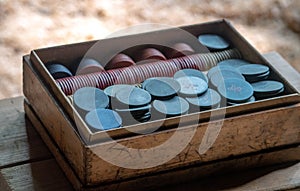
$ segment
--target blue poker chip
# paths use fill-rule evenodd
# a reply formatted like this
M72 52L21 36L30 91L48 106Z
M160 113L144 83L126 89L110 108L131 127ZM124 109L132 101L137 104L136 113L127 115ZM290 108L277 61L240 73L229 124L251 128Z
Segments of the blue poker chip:
M108 109L97 109L90 111L85 117L85 121L88 126L92 132L107 130L115 129L121 127L122 125L122 120L118 113L112 110Z
M228 48L230 45L224 38L218 35L214 34L202 34L204 35L199 35L198 38L199 42L208 48L214 50L220 50Z
M163 116L168 117L181 116L179 115L187 114L189 109L189 105L187 101L184 99L178 96L176 96L171 99L167 100L154 100L152 104L156 112Z
M65 66L59 63L49 63L45 65L47 66L46 67L54 79L58 79L62 78L69 77L73 76L71 71Z
M244 102L243 103L252 103L256 101L256 100L255 96L250 97L248 100L247 100ZM228 101L227 100L227 105L230 106L240 105L241 103L236 103Z
M228 69L224 69L217 72L213 73L210 78L210 84L217 88L218 86L223 85L224 81L224 80L229 79L238 79L245 80L245 79L242 74L234 70Z
M131 88L135 87L133 85L125 84L117 84L109 86L104 89L104 93L110 97L116 97L116 93L121 90L125 88Z
M174 74L174 78L176 79L181 77L190 76L197 77L202 79L206 82L208 83L208 80L205 74L198 70L194 69L183 69L178 71Z
M203 110L215 108L219 107L221 101L221 97L219 94L219 93L212 89L208 89L203 95L196 97L194 97L186 98L190 105L190 109L194 111L198 111Z
M107 108L109 105L109 99L107 95L101 90L97 88L91 87L84 87L79 89L74 93L73 98L73 102L75 107L81 115L85 115L88 112L95 109L103 108Z
M257 82L251 84L253 88L255 97L259 98L266 98L273 97L282 93L283 91L284 93L284 84L280 82L272 80L266 80Z
M153 78L149 78L142 83L142 87L151 94L152 98L154 99L158 99L162 100L169 99L175 96L176 96L180 89L180 85L175 79L167 77L157 77Z
M208 85L207 82L200 78L192 76L185 76L183 77L177 78L176 81L178 81L180 85L180 89L179 94L182 96L188 97L192 97L200 95L204 93L208 89Z
M150 94L146 91L140 88L128 86L121 89L118 92L117 91L115 96L118 101L126 107L127 105L127 109L129 107L140 107L148 105L151 101L152 99Z
M224 70L229 70L236 73L240 74L240 72L235 68L231 66L226 66L226 65L224 66L220 65L222 66L216 65L218 66L212 67L212 68L208 70L207 76L209 80L210 80L213 74L222 72Z
M151 104L148 105L136 108L135 108L115 109L116 112L122 117L123 121L123 125L130 125L148 121L151 117L151 111L150 113L151 105Z
M245 76L257 76L265 74L269 72L269 67L261 64L249 64L245 65L238 67L239 72Z
M250 83L246 82L245 80L237 79L225 79L223 84L217 87L218 91L222 97L226 99L228 102L239 103L247 101L247 100L253 96L253 89Z
M251 83L260 81L268 79L270 72L270 71L263 74L255 76L245 76L245 79L249 82Z
M237 68L244 65L249 64L251 64L248 61L240 59L227 59L229 60L224 60L218 63L217 66L228 66L230 67Z

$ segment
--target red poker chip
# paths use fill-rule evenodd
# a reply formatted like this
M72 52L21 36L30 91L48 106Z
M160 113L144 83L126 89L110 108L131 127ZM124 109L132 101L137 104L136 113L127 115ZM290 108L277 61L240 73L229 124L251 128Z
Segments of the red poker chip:
M127 67L135 65L135 63L132 59L132 58L125 54L121 53L118 54L112 58L112 60L108 63L107 64L105 67L106 70L115 69L120 68Z
M151 62L154 62L160 60L166 60L166 58L158 49L152 48L147 48L138 53L136 57L135 58L139 64L143 64Z
M174 44L171 48L173 49L169 54L169 58L174 58L181 57L193 54L195 53L194 49L189 45L185 43L178 43Z
M76 75L81 75L93 73L98 72L104 71L104 69L102 65L96 60L91 58L83 58L79 64L76 70Z

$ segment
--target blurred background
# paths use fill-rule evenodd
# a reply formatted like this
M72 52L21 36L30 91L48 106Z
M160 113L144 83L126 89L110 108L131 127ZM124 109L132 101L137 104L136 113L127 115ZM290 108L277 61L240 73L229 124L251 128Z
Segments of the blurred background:
M146 23L153 23L164 24L174 26L186 25L210 21L221 18L225 18L229 19L236 29L257 49L262 53L273 51L277 51L291 64L300 72L300 1L296 0L250 0L246 1L238 0L143 0L136 1L132 0L53 0L49 1L43 0L0 0L0 99L15 96L22 95L22 56L29 53L33 49L64 44L104 38L113 32L117 31L126 27Z

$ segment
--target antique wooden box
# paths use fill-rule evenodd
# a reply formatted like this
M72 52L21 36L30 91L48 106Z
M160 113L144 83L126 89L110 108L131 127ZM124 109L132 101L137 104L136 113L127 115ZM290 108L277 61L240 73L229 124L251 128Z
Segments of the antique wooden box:
M232 170L246 167L263 165L300 160L291 153L299 152L300 134L300 75L279 56L271 57L267 60L252 47L233 27L227 20L219 20L212 22L182 27L180 28L195 36L200 34L211 33L220 34L230 41L231 45L239 51L242 58L254 63L259 63L269 66L271 70L270 78L282 82L285 87L284 94L271 98L243 104L187 114L182 116L148 122L112 130L92 133L81 118L68 98L58 86L45 67L45 63L58 60L67 66L76 62L96 43L106 44L106 48L112 48L115 42L129 43L138 39L147 44L152 44L149 40L158 35L166 39L179 38L172 28L151 32L100 40L34 50L23 58L25 109L27 114L53 153L62 168L76 189L93 190L101 189L106 190L150 188L160 185L178 182L178 176L183 182L194 176L206 175L221 170ZM129 128L135 131L154 128L159 130L146 134L132 133Z

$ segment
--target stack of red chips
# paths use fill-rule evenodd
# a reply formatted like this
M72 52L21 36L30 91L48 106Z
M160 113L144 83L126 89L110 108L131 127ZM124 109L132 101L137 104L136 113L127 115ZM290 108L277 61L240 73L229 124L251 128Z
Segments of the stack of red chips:
M70 95L74 93L77 89L88 86L92 87L96 87L102 89L115 84L133 84L140 83L148 78L153 77L169 77L173 76L176 72L182 69L190 68L204 71L214 66L219 62L223 60L237 58L241 58L240 52L236 49L231 49L213 53L201 54L195 54L167 60L157 61L152 63L148 63L126 67L108 70L106 71L93 73L58 79L56 80L57 84L62 90L66 95Z

